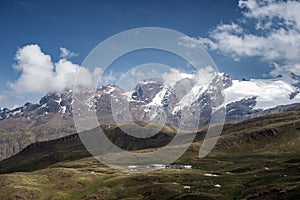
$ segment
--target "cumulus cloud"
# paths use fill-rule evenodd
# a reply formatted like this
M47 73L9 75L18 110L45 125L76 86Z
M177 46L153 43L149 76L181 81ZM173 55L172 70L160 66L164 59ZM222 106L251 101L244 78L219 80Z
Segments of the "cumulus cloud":
M97 83L99 85L106 85L115 83L117 80L118 75L111 70L108 72L104 72L102 68L98 67L100 68L95 68L92 74L92 78L96 84ZM100 79L101 76L101 81Z
M78 55L78 54L67 49L63 47L60 47L61 55L60 53L60 58L63 58L68 59L73 57L77 57Z
M14 82L8 83L15 93L36 93L57 92L61 92L66 89L72 88L77 74L80 70L80 76L77 77L76 84L88 87L93 85L97 81L96 77L102 69L97 68L92 72L85 68L69 61L65 58L60 59L59 61L55 63L52 61L50 56L42 52L41 47L35 44L33 45L28 45L18 50L15 57L16 63L13 67L15 70L20 72L20 77ZM114 75L110 74L108 80L112 80Z
M300 64L281 65L277 64L278 63L274 63L272 64L273 68L272 71L270 73L271 76L275 77L279 75L282 75L288 73L293 73L299 75L300 73Z
M15 91L20 92L44 92L47 88L51 87L50 81L51 82L54 75L54 67L50 56L43 53L38 45L28 45L18 50L18 51L15 57L17 63L12 67L16 70L21 72L19 79L15 82L9 84L11 88Z
M167 70L165 66L160 64L154 63L149 63L138 66L132 68L126 72L121 74L119 79L117 83L117 85L121 86L124 89L130 91L134 89L138 83L145 81L149 81L151 79L161 78L162 74Z
M210 32L208 38L198 37L200 38L192 38L184 37L185 44L191 47L199 45L203 45L208 49L217 51L238 61L240 58L247 57L260 57L262 60L270 62L275 69L270 73L274 75L278 72L292 72L299 73L300 56L300 14L299 16L300 5L300 1L266 0L240 0L238 6L243 15L243 19L237 19L236 22L226 23L222 23L216 26L215 29Z
M214 71L213 67L209 66L205 66L207 67L202 68L197 71L197 73L191 73L193 74L186 73L174 68L172 68L168 71L162 74L162 79L163 79L165 84L172 87L179 81L187 78L193 80L194 82L198 82L202 84L209 84L216 72Z

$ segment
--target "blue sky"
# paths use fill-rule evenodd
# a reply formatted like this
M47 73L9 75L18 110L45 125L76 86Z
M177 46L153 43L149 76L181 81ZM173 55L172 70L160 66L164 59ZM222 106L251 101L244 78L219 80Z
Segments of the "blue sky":
M195 44L200 44L205 46L221 71L228 73L234 78L251 77L260 78L271 71L270 65L274 62L284 65L290 64L286 58L265 58L261 55L266 48L254 48L246 44L247 51L242 54L237 53L240 46L227 44L219 38L228 35L221 35L225 32L242 38L243 42L250 42L243 39L250 33L265 39L264 32L268 33L269 29L251 29L252 23L245 23L244 19L256 22L262 18L262 25L267 25L261 15L246 16L245 9L250 10L255 8L253 4L254 0L249 0L249 5L239 5L239 0L154 0L150 1L132 0L123 1L119 0L98 0L62 0L58 1L34 0L5 0L0 2L0 25L1 29L0 42L0 65L1 69L0 78L1 87L0 92L0 107L6 106L10 107L14 104L22 105L26 100L36 101L41 93L14 95L6 91L13 90L10 84L16 82L20 77L22 71L13 69L12 65L16 63L15 56L19 49L29 44L38 44L44 54L51 56L52 62L58 62L62 47L76 53L74 57L68 58L72 63L80 65L89 52L100 42L117 33L130 29L142 27L162 27L176 30L189 36ZM222 29L222 25L231 25L235 23L243 27L243 33L235 33L236 27ZM261 53L253 53L254 50L261 51ZM9 95L17 98L4 97ZM261 10L263 5L257 5Z

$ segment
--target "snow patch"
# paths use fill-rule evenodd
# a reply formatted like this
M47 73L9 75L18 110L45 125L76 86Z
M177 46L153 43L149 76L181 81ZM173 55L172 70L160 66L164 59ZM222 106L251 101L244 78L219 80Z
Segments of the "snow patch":
M60 96L58 100L55 100L55 102L59 104L59 106L62 100L62 98Z
M22 113L22 111L23 110L19 109L14 111L10 114L13 116L17 115L18 114Z
M61 112L64 113L66 113L66 106L62 106L61 108Z
M204 176L213 177L218 177L220 175L215 174L211 174L208 173L204 174Z
M112 93L115 89L116 88L112 86L108 86L107 89L105 89L104 88L103 93L108 94L112 94Z
M156 94L152 101L153 102L151 102L146 106L160 106L164 105L162 103L162 101L166 93L169 89L169 86L164 86L162 90Z
M151 111L151 109L147 108L145 108L144 111L145 112L147 113Z
M128 100L132 100L132 95L134 91L127 91L122 94L127 97Z
M245 81L233 80L233 85L230 87L224 90L226 104L227 104L242 100L242 99L256 97L257 102L254 109L267 109L275 107L281 105L285 105L295 103L299 103L300 99L299 95L292 100L290 100L290 94L296 90L296 88L288 83L282 80L274 79L252 79L249 81Z

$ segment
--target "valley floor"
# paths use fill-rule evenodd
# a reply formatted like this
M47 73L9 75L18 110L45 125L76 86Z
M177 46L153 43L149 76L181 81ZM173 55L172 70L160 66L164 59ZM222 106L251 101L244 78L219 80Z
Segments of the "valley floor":
M74 161L57 163L48 168L31 172L18 172L0 175L0 199L4 200L13 199L83 199L87 200L108 199L273 199L300 199L300 155L259 155L233 156L229 157L220 155L214 155L196 162L192 161L193 169L161 169L148 173L143 174L122 172L105 167L92 157L85 158ZM185 163L185 157L183 156L180 162ZM191 150L187 153L194 153Z

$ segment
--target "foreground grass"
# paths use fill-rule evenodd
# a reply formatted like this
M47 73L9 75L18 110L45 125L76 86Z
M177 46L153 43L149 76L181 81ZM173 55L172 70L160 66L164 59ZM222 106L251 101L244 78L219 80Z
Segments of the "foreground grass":
M32 172L19 172L0 175L0 199L110 199L213 199L300 199L300 159L299 155L287 154L277 154L271 155L255 154L244 156L228 156L216 154L201 160L193 164L193 169L162 169L145 174L122 172L104 166L92 157L85 158L74 161L67 161L58 163L48 168ZM186 162L179 159L178 163L186 164ZM189 156L196 152L189 150ZM185 161L185 155L181 158Z

